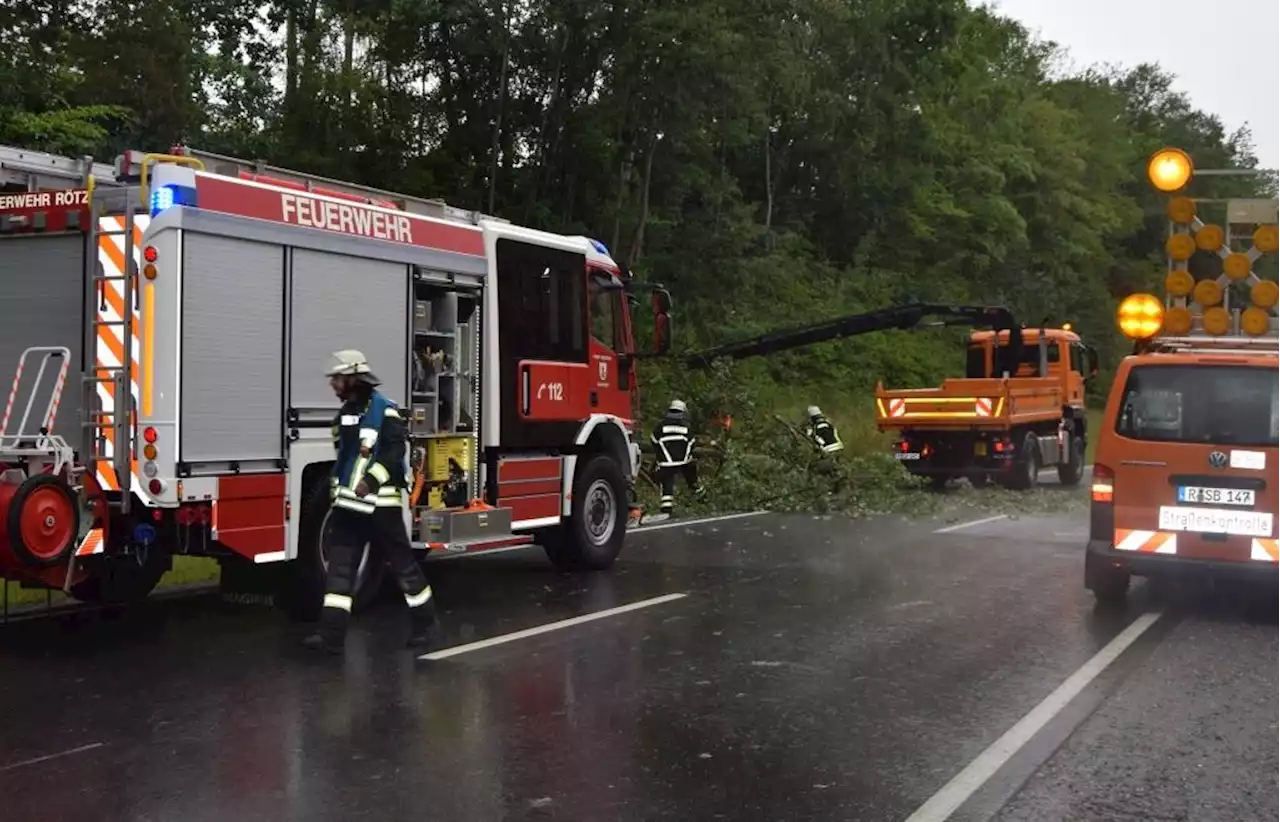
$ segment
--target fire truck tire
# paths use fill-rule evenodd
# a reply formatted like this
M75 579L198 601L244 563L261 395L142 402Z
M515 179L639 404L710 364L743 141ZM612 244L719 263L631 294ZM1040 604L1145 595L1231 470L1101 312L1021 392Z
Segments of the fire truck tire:
M298 553L297 558L285 566L277 597L277 604L288 616L301 621L314 621L319 619L325 591L327 566L321 547L321 535L330 510L328 479L326 474L315 483L306 496L300 518ZM381 596L385 574L385 563L372 545L366 545L360 561L362 572L358 573L353 598L353 613L365 609Z
M1108 606L1122 605L1126 600L1130 582L1130 574L1127 569L1108 566L1106 562L1090 553L1086 554L1085 587L1093 592L1096 601L1099 605Z
M159 551L150 551L140 556L126 556L102 558L94 564L91 574L87 579L72 586L69 593L76 599L83 602L109 606L130 606L139 604L146 599L171 567L170 557Z
M49 474L39 474L29 477L17 486L8 500L5 512L8 537L13 555L21 562L31 567L46 568L65 563L75 547L79 531L79 505L75 495L63 479Z
M1083 438L1073 435L1069 447L1068 461L1058 465L1058 475L1060 483L1064 486L1073 487L1078 485L1083 477L1085 444Z
M582 571L603 570L611 567L623 545L629 511L627 482L617 461L608 455L598 453L589 457L576 473L573 488L571 516L563 525L541 536L540 540L552 564L562 570Z
M1027 432L1022 441L1017 458L1013 466L1011 474L1008 479L1008 487L1014 490L1029 490L1035 488L1038 484L1040 466L1038 438L1034 432Z

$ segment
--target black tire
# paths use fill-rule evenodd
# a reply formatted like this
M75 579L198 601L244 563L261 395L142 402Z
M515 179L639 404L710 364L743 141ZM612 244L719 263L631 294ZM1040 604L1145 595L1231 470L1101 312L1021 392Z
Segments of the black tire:
M142 554L105 557L95 560L89 571L90 576L82 582L70 587L71 597L83 602L115 607L127 607L139 605L149 596L172 566L171 556L158 550L147 550Z
M598 453L588 457L578 468L574 481L571 514L566 522L541 538L545 552L554 566L565 571L603 570L612 566L623 545L629 508L627 483L619 464L608 455Z
M1127 569L1115 567L1092 554L1086 554L1085 587L1093 593L1098 604L1105 606L1116 606L1124 604L1130 584L1130 574Z
M301 513L297 557L282 569L284 574L276 597L277 605L292 618L302 621L316 621L320 616L325 591L327 566L321 548L323 529L331 509L327 476L321 476L306 493ZM385 575L385 562L372 545L366 545L353 590L353 612L358 612L373 604L381 596Z
M1084 472L1084 456L1085 444L1082 437L1072 435L1069 448L1068 462L1059 464L1058 469L1059 482L1064 486L1075 487L1080 483Z
M1029 490L1038 486L1040 465L1038 440L1034 432L1028 432L1025 436L1012 472L1008 479L1008 487L1014 490Z
M7 526L11 549L19 561L32 568L47 568L65 564L75 549L79 535L80 518L79 503L76 496L62 478L49 474L37 474L29 477L20 484L10 499L7 515ZM33 526L40 532L36 534L37 540L29 546L24 539L23 531L24 519L29 528ZM40 522L33 522L33 517L40 517Z

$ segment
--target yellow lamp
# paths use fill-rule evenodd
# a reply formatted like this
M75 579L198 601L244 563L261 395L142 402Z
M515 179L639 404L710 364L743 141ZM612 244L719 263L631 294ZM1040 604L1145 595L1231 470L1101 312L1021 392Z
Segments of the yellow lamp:
M1159 150L1150 157L1147 168L1148 179L1157 190L1168 193L1177 191L1184 187L1194 173L1193 163L1189 155L1181 149L1167 147Z
M1153 295L1144 293L1137 293L1125 298L1121 303L1117 312L1117 319L1121 332L1126 336L1133 339L1143 339L1151 337L1158 333L1163 323L1164 308L1160 300Z
M1219 305L1205 310L1203 317L1204 330L1211 335L1219 336L1227 334L1230 329L1230 316L1227 310Z
M1214 252L1221 249L1225 240L1225 235L1223 230L1220 226L1210 224L1202 227L1195 235L1195 241L1196 245L1200 250L1208 252Z
M1280 287L1276 282L1268 280L1260 280L1251 286L1250 299L1255 305L1263 309L1274 308L1280 300Z
M1177 297L1184 297L1190 295L1196 284L1194 278L1187 270L1175 270L1168 274L1165 281L1165 287L1166 291L1170 296Z
M1180 306L1176 306L1166 311L1162 330L1171 335L1178 336L1189 334L1192 327L1192 315L1189 309Z
M1223 300L1223 291L1221 286L1214 280L1202 280L1196 284L1193 293L1193 298L1195 302L1204 307L1208 307L1217 305Z
M1224 272L1231 281L1239 281L1248 277L1252 269L1252 262L1246 254L1234 252L1224 258L1223 267Z
M1251 336L1262 336L1268 332L1270 325L1270 315L1264 310L1257 307L1251 307L1244 310L1241 314L1241 328L1244 333Z
M1178 262L1183 262L1189 259L1194 253L1196 249L1196 242L1189 234L1172 234L1166 242L1166 252L1171 259Z
M1275 225L1264 225L1257 228L1253 235L1253 242L1258 251L1265 253L1275 253L1280 247L1280 228Z
M1166 210L1166 214L1172 222L1179 224L1190 224L1196 216L1196 204L1190 197L1180 196L1170 200Z

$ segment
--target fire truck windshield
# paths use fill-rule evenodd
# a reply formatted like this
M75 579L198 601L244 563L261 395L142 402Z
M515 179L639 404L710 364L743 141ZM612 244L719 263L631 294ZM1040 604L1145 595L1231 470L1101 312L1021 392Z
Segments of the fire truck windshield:
M1123 437L1140 440L1248 446L1276 446L1280 381L1274 368L1198 364L1173 366L1139 366L1132 369L1126 383L1123 405L1117 418L1116 431Z

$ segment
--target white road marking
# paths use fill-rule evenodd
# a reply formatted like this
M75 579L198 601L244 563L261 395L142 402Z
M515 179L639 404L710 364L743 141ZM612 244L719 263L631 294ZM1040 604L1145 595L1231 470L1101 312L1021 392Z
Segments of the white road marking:
M84 752L98 748L103 747L105 743L98 742L85 745L79 747L64 751L34 758L14 763L0 767L0 772L8 771L14 769L39 763L66 756Z
M673 593L559 621L479 641L424 654L417 657L422 660L437 660L517 640L643 608L670 602L687 597L688 593Z
M978 525L989 523L1010 518L1008 514L1002 514L962 523L935 530L933 533L938 534L947 533Z
M729 520L756 516L768 513L768 511L758 510L754 511L714 516L688 520L678 520L664 521L650 526L641 525L628 529L628 533L635 533L659 530L667 528L690 526Z
M1146 612L1136 619L1011 728L993 743L911 815L905 822L943 822L953 813L1076 697L1080 692L1112 663L1162 616L1162 612Z

